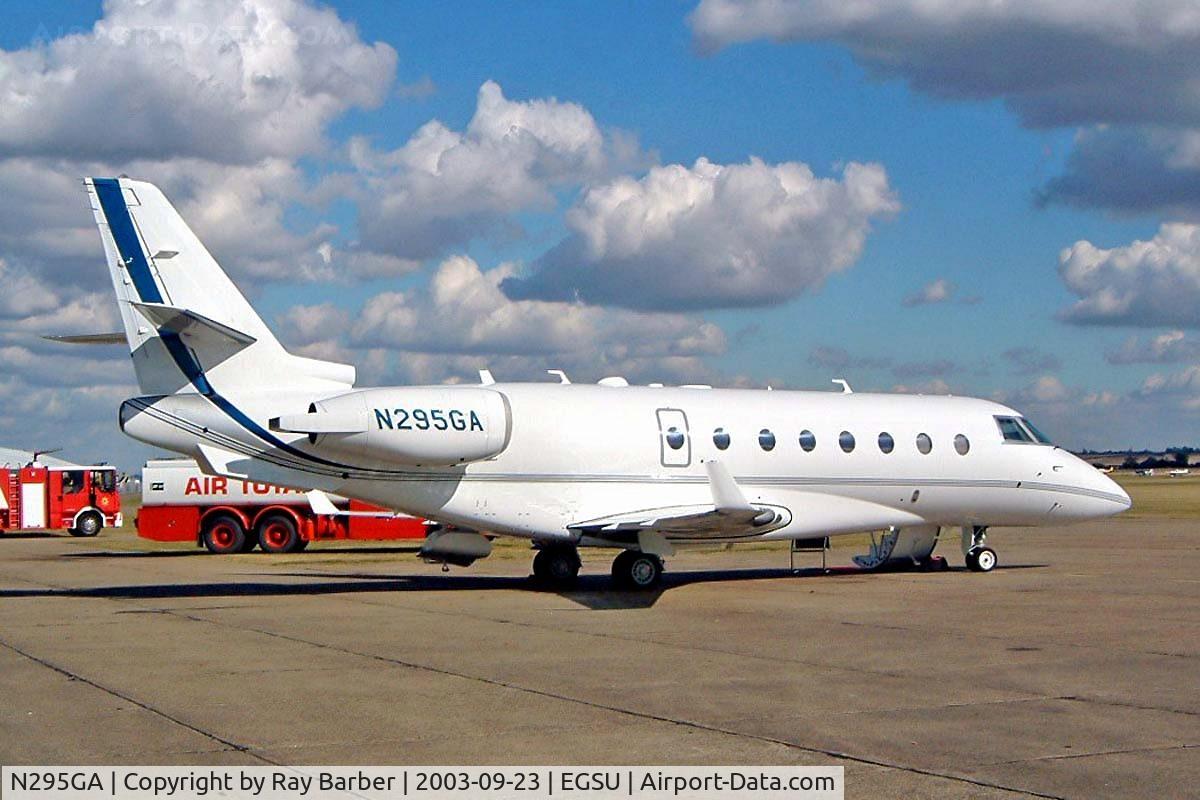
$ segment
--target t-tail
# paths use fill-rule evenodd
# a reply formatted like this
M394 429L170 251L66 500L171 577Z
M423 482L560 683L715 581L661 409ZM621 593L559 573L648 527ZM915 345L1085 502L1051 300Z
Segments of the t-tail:
M85 178L85 182L100 234L138 382L143 395L158 396L188 393L232 396L260 391L335 392L353 387L356 372L353 366L295 356L287 352L161 191L150 183L124 178Z

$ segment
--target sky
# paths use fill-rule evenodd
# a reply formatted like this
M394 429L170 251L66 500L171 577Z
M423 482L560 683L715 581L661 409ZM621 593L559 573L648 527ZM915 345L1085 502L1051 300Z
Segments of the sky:
M119 329L99 240L79 178L123 173L159 184L293 352L356 364L362 385L470 381L485 366L501 380L554 380L544 370L563 369L579 382L620 374L632 381L832 390L831 378L847 378L855 389L983 396L1017 406L1064 446L1095 449L1200 445L1200 10L1189 0L1020 2L899 0L711 0L652 3L311 3L300 0L117 1L7 7L0 35L0 445L29 449L62 446L70 457L135 467L152 452L116 430L116 406L138 392L123 348L55 345L38 337Z

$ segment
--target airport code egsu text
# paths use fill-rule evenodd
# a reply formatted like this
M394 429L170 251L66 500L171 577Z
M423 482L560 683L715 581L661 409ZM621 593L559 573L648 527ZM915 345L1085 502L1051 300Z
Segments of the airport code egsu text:
M452 430L459 431L484 431L484 426L479 416L474 410L464 411L457 409L445 410L436 408L432 409L414 409L396 408L391 410L375 408L374 412L377 429L408 430L427 430L432 429L440 431Z

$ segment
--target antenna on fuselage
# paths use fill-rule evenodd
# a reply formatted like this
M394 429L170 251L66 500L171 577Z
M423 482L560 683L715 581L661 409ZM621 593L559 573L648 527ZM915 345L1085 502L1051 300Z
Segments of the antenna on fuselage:
M840 385L842 388L842 393L847 394L854 393L848 381L842 378L835 378L830 382Z
M547 369L546 372L551 375L558 376L560 384L566 385L571 383L571 382L564 370L558 369Z

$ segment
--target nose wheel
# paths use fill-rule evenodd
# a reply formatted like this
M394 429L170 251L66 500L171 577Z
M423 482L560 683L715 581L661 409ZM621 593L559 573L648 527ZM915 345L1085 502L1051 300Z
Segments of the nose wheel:
M992 571L996 567L998 559L996 551L986 545L986 527L976 526L971 528L963 528L962 535L962 548L964 553L965 563L969 570L984 573Z
M971 551L966 555L965 560L967 566L970 570L978 572L989 572L994 569L997 563L997 556L995 551L989 547L982 547Z

